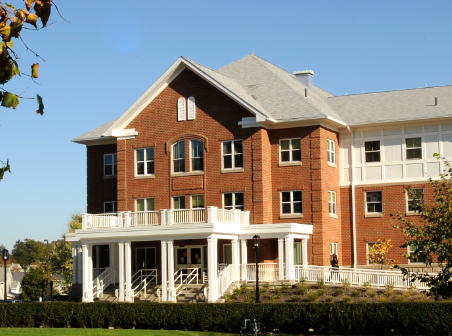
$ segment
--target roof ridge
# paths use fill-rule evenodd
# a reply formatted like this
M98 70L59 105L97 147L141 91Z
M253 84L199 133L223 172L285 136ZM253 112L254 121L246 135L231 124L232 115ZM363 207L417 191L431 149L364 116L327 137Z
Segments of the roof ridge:
M448 85L443 85L424 87L416 88L400 89L396 90L376 91L360 93L350 94L328 97L329 98L339 98L353 96L363 95L372 94L389 93L405 91L418 90L430 89L439 88L452 87L452 83Z
M181 58L188 62L193 64L194 65L198 66L202 68L205 68L211 71L221 75L230 79L232 80L234 79L230 77L217 71L210 68L192 60L186 58L182 56L181 57Z

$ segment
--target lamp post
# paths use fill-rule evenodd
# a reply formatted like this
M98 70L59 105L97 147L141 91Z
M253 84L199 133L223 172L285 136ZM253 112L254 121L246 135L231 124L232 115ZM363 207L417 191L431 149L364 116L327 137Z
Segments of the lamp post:
M47 246L47 263L46 261L47 274L49 282L50 292L49 297L50 295L50 302L52 299L52 284L50 280L49 263L49 242L46 238L44 241L46 242Z
M260 246L260 237L259 235L255 235L253 238L253 247L255 248L255 252L256 270L256 299L255 301L256 303L260 303L259 292L259 285L258 266L258 250Z
M6 272L7 261L9 258L9 252L7 249L3 249L2 254L2 258L4 262L4 301L6 304L7 300L7 270Z

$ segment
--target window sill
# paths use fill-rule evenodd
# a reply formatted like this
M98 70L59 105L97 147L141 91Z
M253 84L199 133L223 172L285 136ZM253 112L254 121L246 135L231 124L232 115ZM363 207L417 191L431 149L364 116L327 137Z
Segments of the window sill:
M338 219L338 215L334 214L329 214L330 219L331 218L334 218Z
M369 214L365 214L365 218L380 218L384 216L383 213L367 213Z
M406 212L406 216L419 216L421 215L417 212Z
M117 175L105 176L104 174L103 179L116 179L117 177Z
M244 168L235 168L233 169L223 169L222 168L221 173L237 173L244 172Z
M137 175L136 174L135 179L151 179L155 178L155 175Z
M191 172L175 173L171 173L171 177L188 176L204 175L204 171L201 171L197 172Z
M332 163L328 162L328 166L332 167L337 168L337 165Z
M301 218L303 218L303 214L281 214L279 218L282 219Z
M301 166L302 164L302 162L300 161L296 161L298 162L280 162L279 164L280 168L282 166Z

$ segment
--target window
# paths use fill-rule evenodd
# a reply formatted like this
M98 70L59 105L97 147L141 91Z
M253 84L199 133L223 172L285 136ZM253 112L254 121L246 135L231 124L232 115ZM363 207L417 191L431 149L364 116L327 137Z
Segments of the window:
M222 150L223 158L223 169L230 169L243 168L243 145L241 140L236 140L232 141L227 141L223 142Z
M329 201L329 214L331 214L336 215L337 211L336 200L336 192L332 191L328 191Z
M380 141L372 141L368 142L365 142L365 158L366 162L380 162Z
M369 213L382 213L382 194L381 190L376 192L366 192L366 212Z
M104 176L116 176L117 174L117 154L105 154L104 157Z
M281 210L282 214L301 214L302 212L302 191L290 191L288 192L281 192Z
M190 141L191 145L191 171L203 171L203 143L200 141L196 140L192 140Z
M180 209L186 209L185 202L185 196L175 196L177 197L173 197L173 209L177 210Z
M224 244L223 247L223 263L227 265L228 265L232 264L232 244Z
M327 143L327 149L328 163L335 164L335 143L333 140L329 140L328 138Z
M422 202L423 204L424 192L422 188L415 188L414 191L415 195L411 196L407 194L407 211L410 212L415 212L416 201L418 202ZM411 197L415 196L414 197L414 198Z
M289 139L285 140L280 140L280 162L300 162L301 160L301 139Z
M409 256L412 258L408 261L411 263L425 263L426 261L425 249L420 249L418 254L417 257L414 257L416 251L419 247L419 245L409 245L408 248L409 252Z
M334 254L338 255L338 243L330 243L330 258L332 261L333 255Z
M178 172L185 172L185 142L186 141L182 140L173 145L172 147L173 153L173 172L177 173Z
M143 198L139 199L136 199L136 210L137 212L150 211L155 211L155 203L154 198Z
M419 137L417 138L406 138L406 158L407 160L412 159L422 159L422 151L421 138Z
M191 207L192 209L199 208L204 208L204 195L194 195L192 196L191 197Z
M223 194L223 208L226 209L233 210L231 209L236 209L244 211L244 194L242 193L227 193Z
M116 213L118 211L117 208L117 201L107 201L109 202L104 202L104 213Z
M154 148L142 148L136 150L136 175L153 175L154 173Z

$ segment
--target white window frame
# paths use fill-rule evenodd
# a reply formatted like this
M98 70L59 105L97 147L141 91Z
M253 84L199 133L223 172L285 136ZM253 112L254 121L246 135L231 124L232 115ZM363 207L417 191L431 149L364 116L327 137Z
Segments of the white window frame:
M193 194L195 195L190 195L190 209L203 209L205 208L205 195L203 194ZM201 196L203 197L203 201L204 205L202 208L201 207L193 208L193 198L195 197L199 197L197 196Z
M282 163L301 162L302 162L302 153L301 142L301 138L287 138L283 139L280 139L279 142L279 162ZM295 140L299 140L300 142L300 160L293 160L293 156L292 141ZM281 148L281 142L283 141L289 141L289 149L283 151ZM289 161L282 161L282 158L281 153L283 152L289 152ZM297 149L296 149L297 151L299 150Z
M410 199L408 193L406 193L406 212L410 214L415 214L419 213L417 211L409 210L409 202L414 200L411 197ZM415 190L422 190L422 194L424 198L424 188L412 188Z
M204 142L200 140L196 139L190 139L189 149L190 157L190 171L193 172L203 172L204 170L204 162L205 164L204 157ZM192 141L197 141L201 143L202 145L202 156L200 157L193 157L192 154ZM203 164L202 166L202 170L193 170L192 159L200 159L198 158L202 158Z
M332 260L334 252L338 257L338 243L336 242L331 242L329 243L330 249L330 261Z
M226 192L228 193L223 193L223 209L227 209L225 207L225 195L232 195L232 208L231 208L228 206L227 210L234 210L236 209L244 211L245 205L245 203L244 192ZM238 209L235 200L235 198L236 194L242 194L243 196L243 205L239 206L239 208ZM242 208L243 206L243 210Z
M372 140L368 141L364 141L364 162L366 163L370 163L370 164L378 162L382 162L382 141L380 140ZM378 161L367 161L366 153L374 153L378 152L380 155L380 160ZM369 142L379 142L379 150L376 150L366 151L366 143L368 143Z
M336 164L335 157L336 159L335 146L335 141L333 140L327 139L327 151L328 163L335 165Z
M235 170L239 169L240 170L244 169L244 151L243 140L241 139L235 139L233 140L222 141L221 144L221 151L222 155L221 164L221 169L224 170ZM242 154L241 152L242 158L242 167L236 167L235 160L234 150L235 144L239 140L242 144ZM230 168L225 168L224 165L224 157L230 155L231 157L232 167ZM231 143L231 154L224 154L223 147L224 143Z
M426 262L424 261L414 261L414 262L409 259L408 260L408 264L415 264L419 265L420 264L424 264L425 266ZM408 256L411 256L410 246L408 244L407 248L408 254L407 252ZM417 245L416 247L415 251L417 249ZM424 252L425 254L425 249ZM413 252L414 254L414 251Z
M182 174L186 172L186 164L185 145L185 139L181 139L183 140L180 140L171 145L171 169L172 173L177 174ZM184 155L183 160L182 158L174 159L174 146L181 142L184 144ZM184 161L184 169L185 170L176 172L174 169L175 165L174 164L175 160L182 160Z
M302 190L295 190L291 191L281 191L280 194L280 213L282 216L287 215L298 215L303 214L303 194ZM294 208L293 193L295 192L301 192L301 202L295 202L297 203L301 203L301 212L294 212ZM282 197L282 193L286 193L284 192L290 192L290 202L285 202L283 203ZM283 204L288 204L286 203L290 203L291 207L291 212L289 213L283 213Z
M173 196L172 199L172 209L177 210L183 210L187 209L186 198L186 196L184 195L176 195L178 196ZM175 209L174 204L175 197L176 198L184 198L185 208L183 209Z
M146 212L155 211L155 198L153 197L149 197L147 198L137 198L135 201L135 211L137 212ZM137 205L139 200L144 200L144 209L146 209L146 210L140 211L138 209ZM148 200L150 200L152 199L154 203L154 210L147 210Z
M117 209L117 201L105 201L104 204L104 213L117 213L118 210ZM113 211L114 212L107 212L106 209L106 204L108 203L112 203L113 209ZM115 210L116 208L116 211L114 211Z
M115 165L116 167L116 173L117 171L117 153L109 153L103 155L103 172L104 176L117 176L117 172L115 175ZM105 161L107 161L104 159L108 156L112 156L112 164L108 164L108 166L112 166L112 174L106 174L105 169L105 168L107 165ZM116 164L115 162L116 160Z
M136 148L135 151L135 176L146 176L155 175L155 148L153 147L145 147L141 148ZM148 173L147 168L147 163L149 162L153 162L154 164L154 172L152 173ZM144 152L144 161L138 161L137 151L139 150L143 150ZM144 166L144 174L138 174L138 164L139 162L143 162ZM147 150L149 149L153 149L154 153L154 157L152 160L148 160L147 155Z
M334 191L328 191L328 196L329 210L329 214L332 215L337 215L337 193ZM334 200L331 199L334 198Z
M421 136L416 136L418 137L405 137L405 145L404 143L405 151L405 160L411 161L414 160L422 160L423 158L423 140ZM416 139L419 138L421 143L420 147L417 147L409 148L406 146L408 138L409 139ZM408 158L408 151L410 150L414 150L416 149L420 149L421 151L421 157L419 158Z
M365 199L365 213L368 214L383 214L383 192L380 190L376 190L374 191L367 191L364 193ZM367 194L370 193L375 193L378 192L381 194L381 208L382 208L381 212L368 212L368 209L367 204L368 206L367 198ZM378 202L369 202L372 204L376 204L380 202Z

